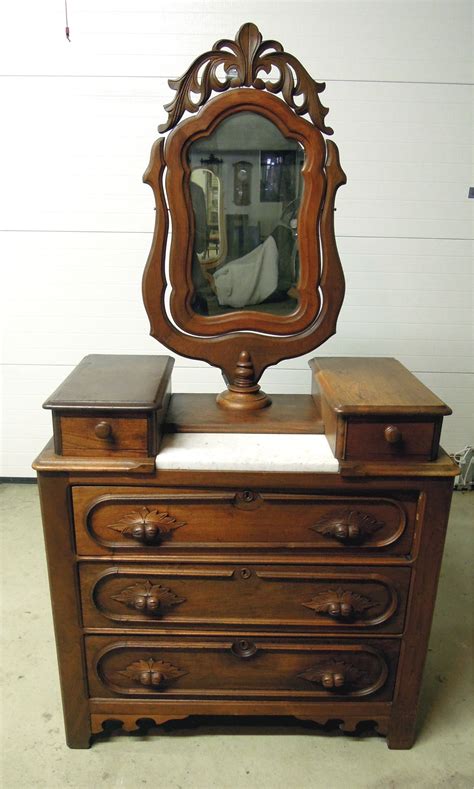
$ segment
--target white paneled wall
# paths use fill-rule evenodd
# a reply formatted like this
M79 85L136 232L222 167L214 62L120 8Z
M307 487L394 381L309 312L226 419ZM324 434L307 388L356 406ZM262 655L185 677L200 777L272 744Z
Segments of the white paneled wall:
M30 461L50 436L50 414L41 410L41 403L86 353L166 353L148 334L148 323L141 300L141 275L149 249L154 218L152 192L141 181L158 124L166 118L162 106L173 97L166 80L181 74L193 58L222 37L232 38L244 21L255 21L265 37L280 40L327 89L322 95L349 182L338 194L337 233L348 289L336 334L317 354L396 356L453 407L455 415L446 420L442 443L452 452L473 441L472 286L472 201L467 199L472 163L472 5L470 0L342 0L250 2L133 0L68 0L71 44L64 39L64 5L27 0L9 5L7 22L0 35L0 74L2 115L0 245L4 306L2 462L0 476L30 476ZM223 386L218 370L178 357L174 375L174 391L216 391ZM268 370L262 382L268 392L310 391L307 356Z

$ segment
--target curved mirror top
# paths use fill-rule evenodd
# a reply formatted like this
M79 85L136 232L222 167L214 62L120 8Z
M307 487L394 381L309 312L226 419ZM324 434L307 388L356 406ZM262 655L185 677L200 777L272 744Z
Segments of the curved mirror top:
M196 313L210 317L243 310L250 310L285 316L294 312L298 305L299 262L297 233L299 208L303 186L301 172L304 160L303 148L296 139L285 138L275 124L257 112L245 111L230 116L220 123L209 137L196 139L189 147L190 185L195 227L192 263L192 275L195 292L193 308Z

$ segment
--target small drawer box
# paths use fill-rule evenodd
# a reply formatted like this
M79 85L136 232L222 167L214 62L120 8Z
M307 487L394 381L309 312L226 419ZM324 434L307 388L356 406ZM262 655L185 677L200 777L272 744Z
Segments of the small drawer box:
M174 361L171 357L90 355L84 358L66 380L44 404L44 408L51 409L53 413L54 443L56 454L75 457L152 456L157 454L171 391L170 380Z
M371 421L367 419L358 420L354 418L347 420L346 427L344 459L349 460L365 459L383 459L390 460L408 458L429 461L435 459L437 455L441 420L421 421L410 421L387 417L381 420L375 419Z
M312 359L309 364L313 371L312 394L316 404L320 406L326 436L336 457L341 460L354 461L361 460L400 461L405 460L425 462L434 460L438 457L440 435L443 417L451 413L451 409L438 398L398 361L390 358L328 358Z
M97 413L94 417L58 415L58 425L60 433L60 440L61 454L81 456L101 456L122 453L145 456L153 452L155 444L153 415L147 417L130 414L125 416L116 416L111 412Z

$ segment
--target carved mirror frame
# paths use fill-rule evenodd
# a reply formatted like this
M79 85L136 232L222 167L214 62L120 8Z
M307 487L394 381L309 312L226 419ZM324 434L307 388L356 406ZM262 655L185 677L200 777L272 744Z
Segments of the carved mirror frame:
M255 25L247 22L239 31L235 40L219 40L211 50L198 57L181 79L168 81L176 96L166 108L169 120L158 129L171 134L157 140L153 146L149 165L143 178L153 189L156 207L154 236L143 279L143 295L153 337L178 354L205 361L221 369L229 389L218 396L218 404L227 408L256 409L269 405L272 400L259 389L258 381L268 365L312 351L334 333L344 294L344 278L334 236L334 206L337 189L347 180L340 166L337 146L322 135L333 133L323 122L327 112L318 99L325 85L314 81L300 63L276 41L264 41ZM270 120L286 138L297 140L304 149L303 194L298 214L298 240L300 269L297 307L288 315L260 312L247 307L234 312L210 316L197 314L192 307L195 289L192 277L192 260L194 240L194 218L190 190L189 146L197 139L209 137L223 120L239 112L256 113ZM173 229L168 266L166 258L170 217ZM259 75L273 70L278 72L277 79L264 81ZM181 120L185 111L194 116ZM225 94L211 98L212 91Z

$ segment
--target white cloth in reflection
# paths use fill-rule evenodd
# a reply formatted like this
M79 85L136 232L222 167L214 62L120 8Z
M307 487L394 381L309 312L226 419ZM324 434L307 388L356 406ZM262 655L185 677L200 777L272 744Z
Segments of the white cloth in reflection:
M238 308L263 302L277 288L278 280L278 250L273 236L269 236L263 243L244 256L226 264L216 271L213 276L217 298L220 305Z

